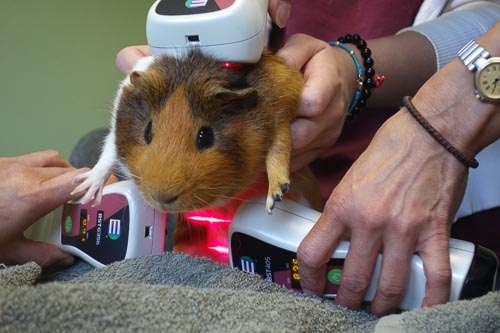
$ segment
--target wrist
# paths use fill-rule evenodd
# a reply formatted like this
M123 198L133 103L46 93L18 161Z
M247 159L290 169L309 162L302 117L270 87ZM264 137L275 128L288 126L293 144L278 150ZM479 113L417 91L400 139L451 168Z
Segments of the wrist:
M336 93L337 98L341 97L344 103L344 112L347 111L353 100L358 87L357 78L357 70L350 54L341 48L328 45L328 52L330 59L328 66L332 65L329 69L330 74L331 87Z
M375 74L374 63L371 50L367 45L367 42L361 38L358 34L346 34L333 42L329 42L330 45L341 48L349 54L355 66L356 72L356 90L347 112L348 117L358 114L366 107L368 98L371 96L371 89L381 86L385 77Z
M422 128L426 130L431 137L444 148L460 162L468 168L477 168L479 164L475 158L470 158L463 153L458 149L443 136L436 128L432 126L413 104L409 95L404 98L404 105L408 113L420 124Z
M413 99L413 103L423 116L430 123L459 150L469 157L474 156L485 147L500 137L500 114L499 105L480 101L474 96L474 75L467 70L459 58L455 59L436 74L417 92Z
M477 96L482 97L482 93L478 93L479 87L486 88L485 92L494 93L494 87L483 82L489 83L491 79L495 85L497 80L495 70L491 71L491 75L487 74L487 81L475 80L476 73L480 70L480 62L485 63L488 56L482 52L480 48L475 48L472 42L462 49L457 57L431 78L419 91L415 97L415 103L425 109L426 117L431 117L439 130L461 147L462 151L472 154L476 154L492 142L500 138L500 103L493 103L486 99L478 100ZM497 24L477 41L478 45L487 50L492 57L500 55L500 46L496 37L500 32L500 24Z
M360 109L366 104L366 100L363 97L363 70L359 61L356 55L353 50L348 46L338 41L333 42L329 42L330 45L341 49L347 53L351 58L355 71L355 89L351 101L347 110L347 115L350 116L359 113Z

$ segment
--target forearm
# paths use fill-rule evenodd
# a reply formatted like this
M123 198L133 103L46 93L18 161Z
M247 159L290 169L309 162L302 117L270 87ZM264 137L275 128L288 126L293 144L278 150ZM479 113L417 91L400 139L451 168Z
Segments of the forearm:
M454 11L448 12L437 18L413 27L406 28L396 35L368 41L368 45L372 49L376 72L387 77L382 88L372 90L373 94L368 101L369 106L373 107L401 105L401 98L406 95L414 95L420 86L436 71L448 63L455 57L458 50L469 40L476 39L490 29L500 18L500 5L495 3L483 1L475 1L458 7Z
M466 155L472 157L489 144L500 138L500 105L487 102L481 102L474 95L474 73L469 71L457 56L437 74L430 79L418 92L413 99L413 103L426 119L447 139ZM479 39L477 43L490 52L491 56L500 56L500 23Z
M500 20L500 4L486 1L471 1L471 2L458 6L455 10L445 13L441 16L433 20L407 28L401 32L412 31L422 34L431 44L434 49L437 68L438 70L447 64L455 57L457 52L467 41L476 39L486 33L496 22Z
M426 38L420 34L415 32L405 32L400 34L367 41L368 46L372 51L372 56L375 62L374 67L376 74L385 76L385 80L380 88L371 89L372 94L368 101L368 107L400 106L402 99L405 95L413 95L418 89L435 71L435 63L434 50L432 46Z

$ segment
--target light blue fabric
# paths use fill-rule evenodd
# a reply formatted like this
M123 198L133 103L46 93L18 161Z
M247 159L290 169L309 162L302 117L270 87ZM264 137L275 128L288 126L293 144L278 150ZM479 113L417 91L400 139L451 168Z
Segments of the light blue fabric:
M495 3L483 1L479 1L463 5L453 11L445 13L437 19L404 29L401 31L415 31L425 36L434 47L437 61L437 69L441 68L455 57L458 51L464 45L471 40L475 40L492 27L496 22L500 21L500 5Z

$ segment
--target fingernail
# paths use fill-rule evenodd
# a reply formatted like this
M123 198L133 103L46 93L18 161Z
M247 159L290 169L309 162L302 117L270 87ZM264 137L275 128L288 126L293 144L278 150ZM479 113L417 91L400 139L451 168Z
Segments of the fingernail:
M285 27L288 21L290 14L290 4L287 2L282 1L278 6L278 7L276 15L276 22L275 22L278 27L283 28Z

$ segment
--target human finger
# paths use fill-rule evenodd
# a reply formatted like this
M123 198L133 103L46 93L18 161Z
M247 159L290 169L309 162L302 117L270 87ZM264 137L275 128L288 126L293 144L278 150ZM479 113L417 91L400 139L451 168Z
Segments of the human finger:
M74 257L58 248L58 247L52 244L29 240L22 237L9 245L9 251L2 251L5 253L11 253L3 260L18 264L22 264L27 262L34 261L42 267L57 266L68 266L74 263Z
M292 156L290 162L290 172L293 173L298 171L307 166L319 156L320 156L323 151L322 149L315 149L311 150L305 151L299 154L295 155Z
M304 117L298 117L293 122L290 129L292 154L299 154L303 152L304 148L308 146L314 139L315 135L316 124L312 119Z
M326 284L326 263L329 261L334 250L337 246L345 230L340 224L338 227L332 228L331 224L333 220L333 216L327 212L328 216L323 213L314 226L302 241L297 250L297 256L299 263L299 271L301 278L301 287L306 295L320 295L324 292Z
M295 34L290 37L282 48L275 53L279 57L288 65L299 70L308 62L310 58L323 49L328 46L328 44L320 40L304 34Z
M71 167L34 167L36 168L31 168L26 170L31 174L31 179L35 179L37 181L41 183L57 177L71 171L76 170L75 168Z
M291 4L291 0L285 1L287 0L270 0L269 7L269 13L273 22L280 28L284 28L288 21L290 14Z
M39 193L40 191L40 200L44 202L48 206L57 206L72 199L71 192L75 186L74 179L78 175L89 170L88 168L80 168L82 169L52 170L43 170L42 172L46 173L47 178L40 184Z
M402 238L396 239L385 239L382 259L381 270L379 277L376 294L370 305L371 312L379 316L395 312L398 308L407 286L413 253L414 244Z
M53 177L46 177L46 170L39 170L29 178L23 189L19 191L15 205L23 209L15 216L18 220L17 228L23 230L43 216L55 209L66 202L75 198L70 194L75 185L73 179L80 173L86 171L86 169L70 169Z
M426 307L445 303L449 300L451 287L451 267L449 253L449 241L447 237L441 241L437 241L436 245L420 250L419 253L423 263L426 280L425 295L422 305Z
M335 301L336 304L354 310L360 309L363 303L365 295L370 285L379 252L381 248L381 242L379 236L360 230L352 230L349 248L344 264L341 280Z
M65 159L64 159L60 153L54 150L47 150L43 151L35 152L19 156L15 158L17 162L21 163L27 166L36 167L71 167L70 163Z
M349 98L347 95L347 89L341 89L344 83L338 71L337 65L332 63L331 51L327 50L315 55L306 65L304 69L304 75L305 83L301 94L301 98L298 113L299 116L306 117L313 117L321 114L327 111L330 106L333 110L332 115L334 115L338 122L344 118L348 107L347 102ZM334 99L336 104L330 105ZM329 125L336 125L334 123Z
M137 46L130 46L123 49L119 51L117 55L115 60L115 64L121 73L126 74L132 71L134 67L138 60L144 57L151 55L151 52L148 45L141 45Z

